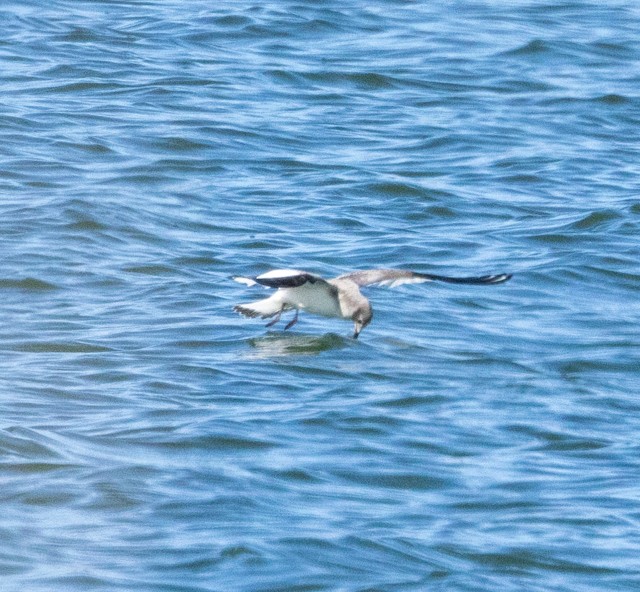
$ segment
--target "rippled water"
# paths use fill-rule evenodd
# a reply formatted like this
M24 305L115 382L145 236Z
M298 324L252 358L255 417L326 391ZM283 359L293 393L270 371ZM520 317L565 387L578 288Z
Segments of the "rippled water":
M638 590L640 586L640 336L640 211L638 169L640 118L640 8L632 1L270 2L8 0L1 7L0 305L2 346L0 361L0 569L3 590L304 591L515 591ZM228 277L293 266L329 276L378 265L460 275L509 271L516 275L507 285L488 287L427 284L369 291L376 318L355 342L349 323L306 316L288 333L233 314L232 305L257 296Z

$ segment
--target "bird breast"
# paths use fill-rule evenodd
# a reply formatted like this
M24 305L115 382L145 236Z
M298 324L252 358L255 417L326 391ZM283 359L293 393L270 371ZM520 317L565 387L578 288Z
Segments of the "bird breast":
M344 316L340 308L339 302L328 285L308 284L299 287L283 289L285 301L292 306L311 313L327 317L336 317L341 318Z

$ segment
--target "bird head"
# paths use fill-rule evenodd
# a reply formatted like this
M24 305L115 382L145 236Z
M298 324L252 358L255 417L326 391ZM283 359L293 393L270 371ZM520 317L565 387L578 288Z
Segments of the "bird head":
M357 339L359 334L362 330L365 327L371 322L373 314L372 309L368 302L367 305L360 308L355 313L352 317L354 324L354 339Z

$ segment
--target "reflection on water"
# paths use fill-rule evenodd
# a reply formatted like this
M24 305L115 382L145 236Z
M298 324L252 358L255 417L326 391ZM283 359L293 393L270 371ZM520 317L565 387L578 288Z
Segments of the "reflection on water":
M330 333L319 336L296 333L278 333L272 332L262 337L252 338L247 341L254 350L245 353L245 357L249 358L260 359L285 356L314 355L331 350L336 350L348 347L355 343L354 339L341 336L334 333Z

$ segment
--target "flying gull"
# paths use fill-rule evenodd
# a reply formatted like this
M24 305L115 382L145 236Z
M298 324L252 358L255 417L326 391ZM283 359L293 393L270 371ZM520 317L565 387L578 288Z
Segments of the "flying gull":
M295 316L285 327L286 331L298 321L299 310L304 310L310 313L332 318L339 318L354 321L354 339L372 321L372 308L370 302L360 291L361 287L373 285L395 287L403 284L439 281L455 284L489 285L503 283L511 278L512 274L487 275L479 277L451 277L394 269L376 269L351 272L332 279L324 279L317 275L303 271L288 269L281 269L267 272L256 277L232 277L236 281L250 286L259 285L277 289L269 298L235 306L234 311L251 318L260 317L264 319L274 317L266 326L270 327L279 321L283 312L295 309Z

